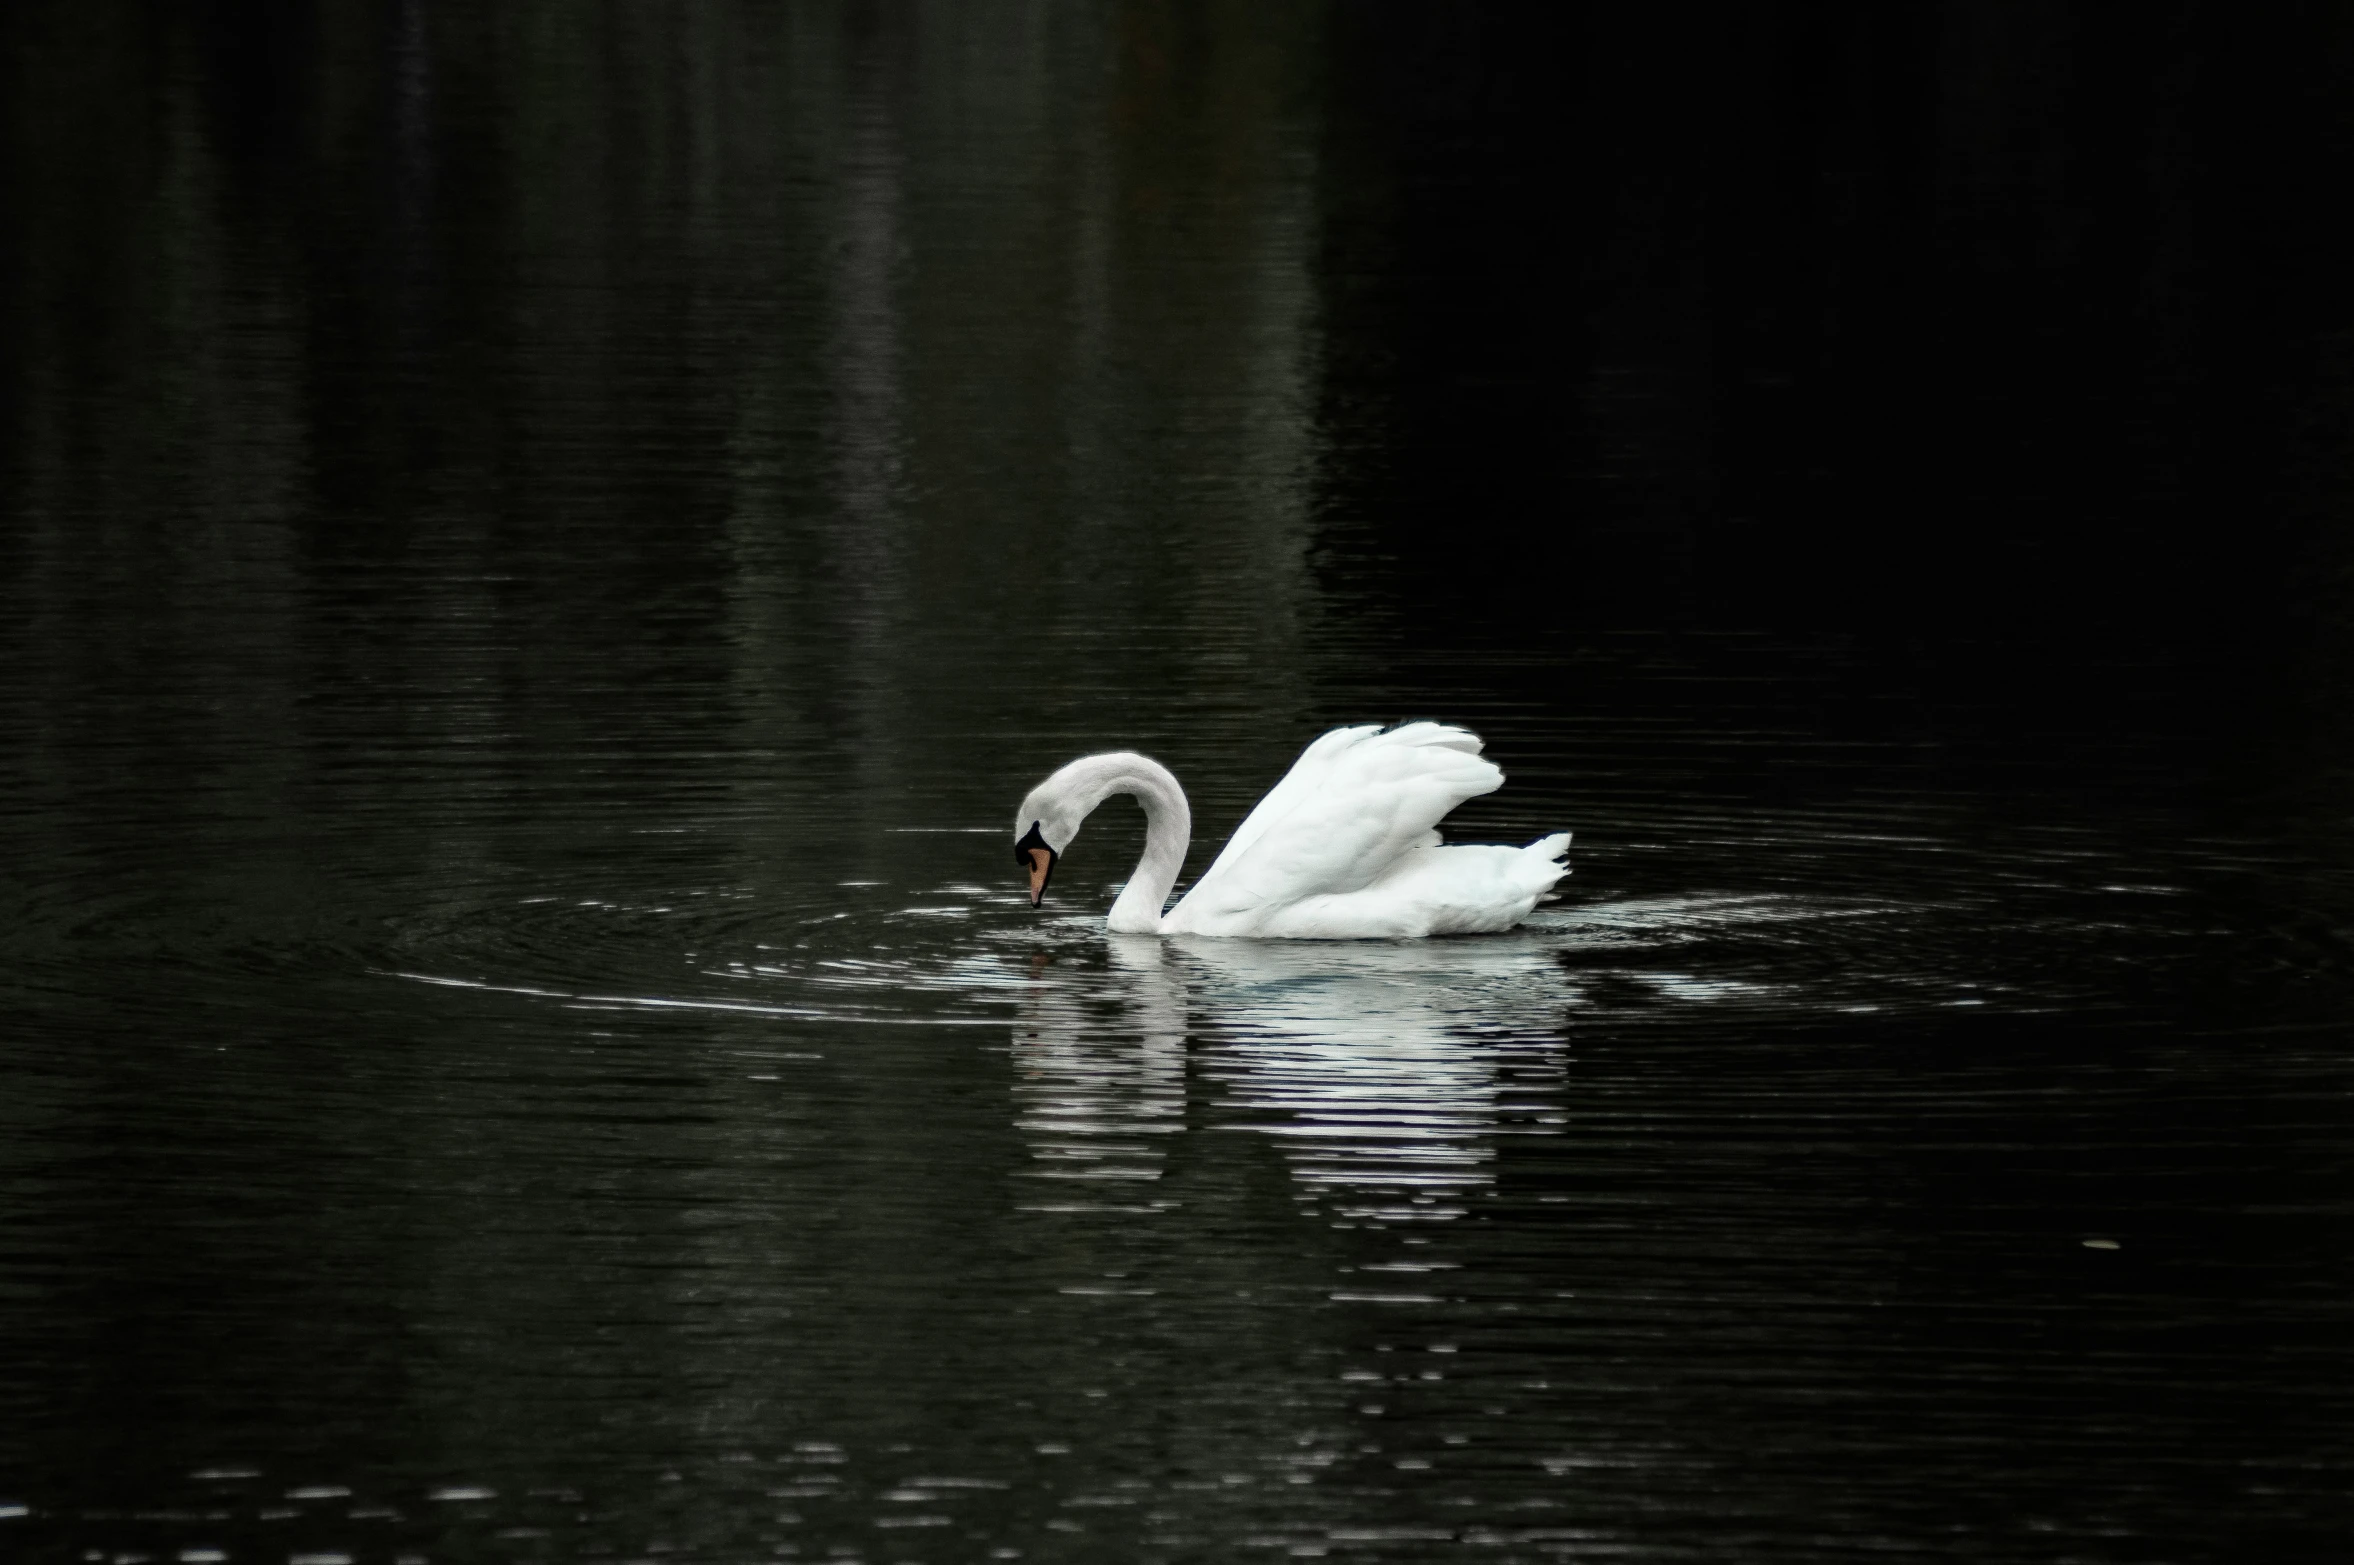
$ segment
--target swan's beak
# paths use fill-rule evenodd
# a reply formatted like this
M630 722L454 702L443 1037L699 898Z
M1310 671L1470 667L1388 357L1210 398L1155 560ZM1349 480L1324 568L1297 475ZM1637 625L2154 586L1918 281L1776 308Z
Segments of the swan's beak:
M1028 833L1015 845L1015 860L1028 872L1032 907L1040 905L1052 875L1058 855L1046 844L1039 826L1034 823Z

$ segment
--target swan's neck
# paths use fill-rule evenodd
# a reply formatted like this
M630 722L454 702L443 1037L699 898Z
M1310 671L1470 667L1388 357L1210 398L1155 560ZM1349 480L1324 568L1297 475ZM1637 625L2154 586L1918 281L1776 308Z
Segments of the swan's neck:
M1146 816L1146 841L1138 865L1108 914L1107 927L1113 933L1147 934L1159 931L1163 908L1182 868L1190 838L1190 809L1175 775L1148 757L1130 753L1097 758L1106 763L1098 777L1088 779L1089 811L1113 794L1129 793L1138 799Z

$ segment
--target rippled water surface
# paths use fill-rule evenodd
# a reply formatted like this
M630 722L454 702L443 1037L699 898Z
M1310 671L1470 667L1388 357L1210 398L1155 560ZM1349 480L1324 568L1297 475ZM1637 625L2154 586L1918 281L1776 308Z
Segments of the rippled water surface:
M317 1565L564 1560L2324 1560L2354 1531L2354 841L2345 804L2343 273L2247 245L2229 92L2144 39L2091 87L2065 199L2022 168L2071 41L1956 17L1936 36L1749 29L1694 87L1678 38L1600 13L1024 6L477 8L388 0L312 7L29 7L9 21L11 189L34 219L10 271L0 679L0 1555L46 1562ZM1195 872L1305 742L1332 724L1429 715L1475 727L1510 781L1449 824L1469 841L1577 833L1567 894L1510 935L1414 943L1153 941L1101 928L1143 833L1124 803L1093 818L1034 912L1009 859L1011 808L1039 775L1088 748L1146 749L1192 794Z

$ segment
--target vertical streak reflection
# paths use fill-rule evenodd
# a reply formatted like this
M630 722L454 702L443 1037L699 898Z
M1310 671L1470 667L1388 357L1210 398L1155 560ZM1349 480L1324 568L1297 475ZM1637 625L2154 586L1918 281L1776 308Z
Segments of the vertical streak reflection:
M892 564L891 536L902 464L901 328L898 299L903 161L892 116L888 73L874 40L866 39L853 58L845 141L838 175L840 204L834 266L835 318L830 354L841 554L851 602L845 605L861 638L871 636Z

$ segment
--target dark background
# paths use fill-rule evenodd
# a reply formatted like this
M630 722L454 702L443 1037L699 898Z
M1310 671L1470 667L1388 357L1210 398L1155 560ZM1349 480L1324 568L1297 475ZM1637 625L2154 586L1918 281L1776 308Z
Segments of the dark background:
M1337 342L1322 366L1318 418L1348 459L1326 471L1319 518L1344 553L1367 528L1398 567L1389 589L1458 619L1458 596L1558 624L1783 626L1999 640L2116 638L2282 674L2333 641L2343 566L2330 524L2346 485L2348 226L2330 220L2353 151L2347 21L2335 6L1687 6L1364 5L1250 15L1213 5L1118 8L1116 135L1145 173L1217 136L1231 76L1309 120L1318 160L1317 302ZM317 363L309 413L354 437L314 478L327 507L397 515L403 487L460 456L458 416L333 372L343 349L410 350L440 388L498 353L496 265L479 232L532 170L497 104L526 92L536 10L215 0L200 7L12 7L7 431L20 468L74 428L34 396L37 371L61 394L121 377L142 347L141 286L170 216L139 209L171 152L144 104L181 78L227 219L298 266ZM627 209L616 163L665 157L658 133L686 113L679 53L612 42L586 66L615 97L577 156ZM720 10L619 6L595 27L691 50ZM842 35L880 73L921 7L845 9ZM608 231L603 244L643 255L689 235ZM746 30L784 12L723 13Z
M2354 487L2354 12L2331 5L457 4L444 0L18 0L0 27L0 1365L0 1517L40 1557L471 1559L813 1555L1225 1559L1259 1539L1369 1557L2126 1560L2336 1559L2348 1528L2348 1005L2354 998L2346 535ZM993 831L1030 781L1083 748L1149 748L1194 790L1195 867L1308 736L1333 723L1429 713L1478 727L1513 782L1458 818L1478 838L1578 829L1571 913L1513 974L1507 1022L1441 969L1381 1062L1339 981L1280 1012L1207 958L1172 956L1178 1023L1093 924L1136 834L1107 810L1068 869L1067 923L1030 920ZM1338 1304L1337 1272L1412 1258L1395 1205L1351 1215L1263 1130L1323 1104L1487 1169L1435 1246L1461 1280L1418 1306ZM1046 1112L1141 1115L1180 1107L1164 1174L1178 1217L1018 1206ZM939 1532L870 1531L912 1471L1001 1481ZM1363 1099L1306 1044L1326 1024L1372 1060ZM778 1491L835 1450L858 1506ZM1429 1342L1460 1349L1443 1384L1395 1373ZM1111 1276L1156 1283L1160 1305L1087 1303ZM1161 1521L1110 1508L1126 1483L1160 1495Z

